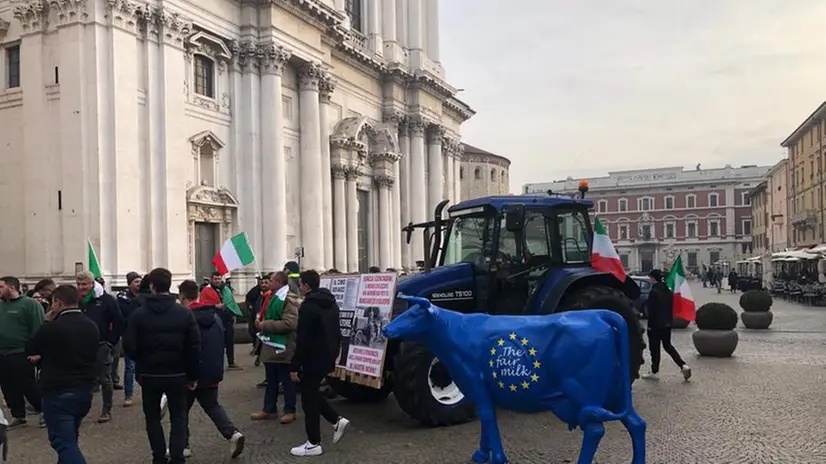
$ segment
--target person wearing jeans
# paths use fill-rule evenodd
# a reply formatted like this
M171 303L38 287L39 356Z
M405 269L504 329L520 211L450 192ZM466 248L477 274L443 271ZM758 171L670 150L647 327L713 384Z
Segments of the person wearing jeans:
M42 326L31 341L29 361L41 364L39 387L42 392L43 417L46 425L51 446L58 455L58 462L62 464L85 464L85 459L78 445L79 429L82 421L91 408L93 387L98 373L99 330L95 323L86 317L78 308L79 292L73 285L61 285L55 289L47 319L51 321Z
M333 425L333 443L337 443L342 437L349 423L347 419L339 415L329 404L326 399L319 391L322 380L335 369L336 360L340 350L341 337L339 321L339 308L334 297L328 289L320 288L320 276L315 270L308 270L300 273L299 286L304 298L300 306L295 351L291 365L291 379L300 385L307 438L305 443L291 449L291 454L295 456L317 456L322 454L320 431L320 417L322 416Z
M105 423L111 420L113 398L112 365L114 347L118 344L123 326L122 314L116 298L105 292L101 284L95 281L95 277L89 271L82 271L76 275L77 288L81 296L80 308L98 327L100 332L98 358L99 371L98 380L102 395L102 409L97 423Z
M156 268L145 276L152 294L146 297L145 303L131 315L124 337L123 346L128 357L135 360L136 378L142 389L142 403L146 426L146 430L152 453L153 464L183 464L188 431L187 390L195 390L199 374L201 345L199 329L192 311L176 302L176 297L170 294L172 275L168 269ZM167 409L171 424L169 439L169 460L166 456L167 450L162 423L161 402L164 395L167 399Z
M652 284L648 300L648 328L649 348L651 356L651 372L642 376L646 380L658 380L661 355L660 347L666 351L681 370L685 380L689 379L692 373L690 368L681 357L671 342L671 336L673 317L673 293L663 281L663 273L659 270L655 269L648 274Z
M141 305L143 298L140 299L142 278L138 273L133 271L126 274L126 281L129 288L117 294L117 301L122 314L123 324L123 330L125 331L132 313ZM123 382L124 400L123 407L129 407L133 404L132 399L134 392L134 360L124 355L124 369ZM118 358L116 357L113 364L113 378L116 390L118 388ZM121 345L118 352L123 352Z
M25 399L29 401L35 413L41 413L41 398L36 383L35 366L27 360L26 346L41 326L45 317L43 308L37 301L20 293L20 281L14 277L9 276L0 278L0 351L0 388L11 413L9 429L27 425Z
M267 286L271 291L266 295L255 321L256 327L262 335L260 359L265 365L266 385L263 411L252 413L251 420L264 420L277 418L277 404L279 393L279 385L283 385L284 401L284 413L281 417L281 424L292 423L296 418L296 386L290 377L290 367L295 349L295 337L298 320L298 311L299 303L297 295L289 291L287 273L277 272L272 275ZM276 348L269 337L277 337L285 342L283 348Z

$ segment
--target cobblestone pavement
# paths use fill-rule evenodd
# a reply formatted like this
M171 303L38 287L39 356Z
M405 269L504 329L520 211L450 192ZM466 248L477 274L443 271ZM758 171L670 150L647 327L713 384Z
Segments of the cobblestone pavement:
M706 464L741 463L801 464L826 462L826 424L821 413L826 409L826 373L826 308L812 308L780 301L774 303L775 323L770 331L758 332L740 328L740 345L732 359L707 359L697 357L690 339L691 330L675 331L674 343L695 371L693 381L685 384L671 361L666 361L660 382L638 381L633 388L636 407L648 423L648 462L656 464ZM309 461L320 463L374 463L447 464L468 462L478 442L479 422L450 428L430 429L417 427L400 411L392 397L382 404L371 406L355 405L337 400L334 406L353 421L347 435L338 446L326 446L327 455ZM251 423L248 414L261 406L262 392L253 385L263 377L263 370L254 368L244 355L245 371L229 372L222 388L223 401L231 416L248 437L246 450L239 463L293 463L288 449L304 441L303 424ZM570 432L550 414L524 415L500 413L500 426L509 456L514 463L554 464L575 462L581 438L580 432ZM90 464L127 463L149 463L149 453L140 408L116 409L113 422L101 426L88 419L81 430L83 448ZM198 407L193 409L192 420L193 464L228 462L228 447ZM44 431L31 427L11 432L11 464L41 464L55 461ZM610 424L596 461L605 464L630 462L630 441L622 426ZM693 285L697 302L724 301L737 308L737 296Z

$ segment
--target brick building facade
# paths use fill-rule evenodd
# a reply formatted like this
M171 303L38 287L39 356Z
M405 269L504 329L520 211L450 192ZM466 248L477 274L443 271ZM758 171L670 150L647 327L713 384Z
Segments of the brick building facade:
M682 255L685 266L693 270L718 261L732 261L743 256L750 256L752 251L752 212L748 194L760 182L772 166L746 166L735 168L728 165L724 168L685 170L681 167L674 167L629 171L612 172L607 176L588 179L590 187L588 195L595 203L595 210L604 224L626 268L632 271L647 271L651 269L668 267L678 255ZM543 193L550 189L557 193L576 192L579 179L569 178L565 180L546 183L526 184L523 193Z

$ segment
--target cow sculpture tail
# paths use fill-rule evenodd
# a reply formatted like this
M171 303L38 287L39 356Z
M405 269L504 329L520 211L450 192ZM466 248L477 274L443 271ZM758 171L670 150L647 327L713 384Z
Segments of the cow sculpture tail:
M621 398L621 402L617 411L609 411L601 407L586 407L579 413L579 424L585 424L591 422L600 422L622 420L627 416L630 409L632 409L632 399L630 373L629 365L630 361L628 328L624 319L617 313L610 311L601 311L601 318L610 325L616 332L615 342L617 343L617 350L620 356L620 366L621 380L619 383L621 390L620 394Z

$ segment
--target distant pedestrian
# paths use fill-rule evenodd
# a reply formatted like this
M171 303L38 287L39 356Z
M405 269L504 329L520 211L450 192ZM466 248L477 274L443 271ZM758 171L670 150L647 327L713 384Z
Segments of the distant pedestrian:
M198 324L201 342L200 367L197 388L187 392L187 411L190 411L196 400L223 437L230 442L230 452L232 459L240 456L244 448L245 437L232 422L219 402L219 384L223 380L224 338L224 328L214 305L221 303L218 299L199 298L198 285L194 280L187 280L180 284L178 294L181 304L190 308ZM184 454L192 455L188 438ZM214 297L214 292L203 292L206 297Z
M322 380L335 369L336 360L339 354L341 337L339 319L339 308L334 297L328 289L320 288L320 276L315 270L308 270L301 273L299 283L304 298L299 309L299 319L296 342L296 347L291 366L291 379L300 386L302 406L304 412L307 442L290 450L293 456L317 456L322 454L320 431L320 415L333 425L333 443L339 443L349 423L347 419L339 415L329 404L319 390Z
M117 294L117 301L122 314L123 326L122 330L125 332L132 314L141 306L143 298L139 298L142 282L142 277L136 272L129 272L126 276L126 281L129 288ZM118 367L120 354L123 352L121 340L117 346L117 352L112 365L113 387L116 391L122 389L124 392L124 407L131 407L133 403L135 368L135 361L124 354L124 366L123 385L119 385Z
M78 309L79 293L73 285L61 285L54 290L49 315L50 322L41 326L31 342L29 360L33 363L39 363L41 367L39 386L42 396L43 415L52 447L58 455L58 464L82 464L86 462L78 444L79 428L83 419L91 408L93 394L92 390L99 374L98 357L100 332L95 324Z
M648 299L648 326L647 330L651 357L651 373L641 376L645 379L656 380L660 379L658 375L661 357L661 348L666 351L681 370L685 380L689 379L692 373L690 368L681 357L671 342L671 335L673 319L673 293L663 281L663 273L659 270L655 269L648 274L652 284Z
M133 313L128 324L123 344L126 355L135 360L137 381L142 386L142 405L145 418L147 435L152 449L153 464L185 464L184 452L188 434L187 392L196 389L200 362L200 336L195 317L189 309L177 303L175 296L170 294L172 276L169 270L157 267L143 278L148 281L152 294L146 297L144 305ZM167 448L161 418L161 398L166 395L170 421L169 447L170 459L166 457Z
M43 308L37 301L20 293L20 281L15 277L8 276L0 278L0 349L0 387L12 417L9 423L9 429L27 425L25 399L30 403L36 413L41 413L41 399L35 376L35 367L27 358L26 347L44 321L45 315Z
M730 288L730 292L732 293L736 293L738 280L738 274L733 270L731 270L728 275L728 283Z
M256 318L256 326L266 341L262 342L260 357L264 364L267 382L263 410L250 415L252 420L264 420L277 418L277 405L279 390L279 385L283 385L284 399L284 407L280 422L285 425L294 422L296 418L296 385L290 377L290 366L295 348L295 339L299 313L299 296L289 292L288 277L283 271L272 275L268 285L270 291L260 310L260 314ZM280 349L273 346L279 342L284 346Z
M76 275L76 281L81 300L80 308L98 327L100 331L98 361L100 369L98 381L102 395L102 409L97 423L104 423L111 420L113 397L112 365L115 347L120 340L123 321L121 312L115 297L105 292L102 285L96 281L93 275L86 270Z

